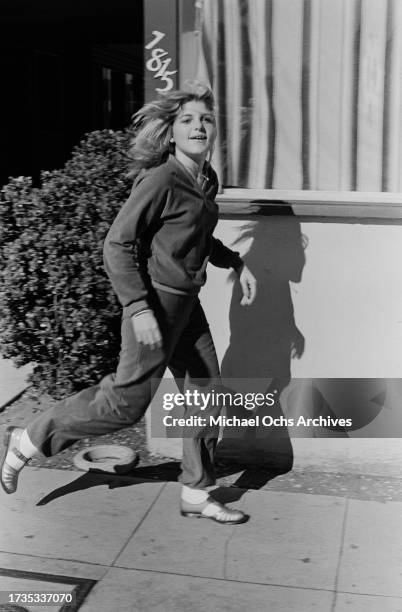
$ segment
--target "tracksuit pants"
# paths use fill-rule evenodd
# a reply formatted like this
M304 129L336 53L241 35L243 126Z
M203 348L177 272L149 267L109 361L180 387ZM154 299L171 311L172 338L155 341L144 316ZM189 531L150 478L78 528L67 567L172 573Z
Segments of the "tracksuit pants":
M52 456L82 438L110 433L134 424L143 416L156 389L155 379L160 380L168 365L182 390L190 388L197 388L201 382L203 387L219 381L219 367L213 342L205 315L197 296L179 295L153 289L150 295L150 305L158 321L163 339L163 348L154 350L137 342L130 317L122 319L122 341L119 362L116 373L106 376L100 383L66 398L38 417L26 429L33 444L46 456ZM181 482L190 487L201 489L215 483L214 456L218 432L216 427L200 427L192 429L192 437L183 437L183 452ZM186 408L186 416L201 414L197 407ZM219 408L213 407L203 411L202 416L219 413Z

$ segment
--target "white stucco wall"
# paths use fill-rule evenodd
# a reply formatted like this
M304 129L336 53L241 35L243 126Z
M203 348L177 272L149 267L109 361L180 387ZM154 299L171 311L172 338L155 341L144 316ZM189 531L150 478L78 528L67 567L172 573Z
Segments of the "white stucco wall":
M297 217L261 217L258 221L220 220L215 235L226 244L239 251L257 277L259 284L259 294L256 305L252 309L238 308L238 321L252 332L265 337L266 333L261 327L281 324L286 327L284 308L289 308L283 286L290 276L289 286L296 324L305 338L305 352L300 359L291 360L292 377L365 378L398 378L402 374L402 226L398 224L359 224L348 221L343 222L298 221ZM215 339L218 355L222 360L229 343L229 314L233 285L227 272L210 266L208 272L208 282L200 295ZM246 227L253 228L254 237L238 242L239 236ZM259 360L263 376L264 352L260 346ZM245 351L250 342L250 335L243 337ZM306 244L300 249L300 239ZM277 327L271 333L279 332Z
M327 381L318 385L337 416L346 416L355 407L346 405L349 400L359 404L360 411L373 410L373 415L366 427L351 433L352 440L332 432L333 438L313 439L314 433L292 439L294 464L305 466L314 461L335 470L344 468L352 471L370 458L381 456L391 472L400 469L402 456L400 439L391 440L394 431L402 431L401 391L399 381L391 381L401 377L402 315L402 226L398 221L358 223L352 220L305 219L294 216L260 216L234 220L227 217L220 220L215 233L225 244L239 251L258 280L258 298L252 307L241 307L239 288L228 271L209 266L208 281L200 295L214 338L223 376L242 378L259 378L288 377L304 379L366 379L357 388L353 380L345 387L341 381ZM176 456L180 454L178 441L150 440L152 450ZM291 358L290 351L292 341L305 350L299 358ZM372 402L373 397L385 395L384 408ZM371 461L371 473L382 469L377 460L375 470ZM377 436L382 431L383 440Z

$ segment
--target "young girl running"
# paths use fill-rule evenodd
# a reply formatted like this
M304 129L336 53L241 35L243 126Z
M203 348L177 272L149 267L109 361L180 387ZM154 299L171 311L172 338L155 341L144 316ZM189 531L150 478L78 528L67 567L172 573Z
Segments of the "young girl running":
M217 267L232 268L237 272L243 293L242 305L252 304L256 294L256 280L237 254L212 236L219 217L215 198L218 188L217 176L209 163L216 135L213 93L198 82L191 82L183 90L170 92L147 104L134 117L135 134L132 147L134 185L131 194L112 224L104 243L104 260L106 271L123 308L121 352L116 373L106 376L99 384L67 398L31 422L26 429L10 426L6 432L4 455L1 467L1 486L9 494L16 491L19 472L36 453L52 456L82 438L110 433L135 423L143 416L155 391L153 381L161 379L167 366L185 389L215 383L219 378L219 367L210 330L198 297L199 290L205 281L208 261ZM209 497L206 487L215 484L214 464L217 430L200 426L193 430L192 437L183 437L181 512L183 516L208 518L224 524L242 523L248 518L242 512L228 508ZM194 408L187 407L187 414L202 414Z

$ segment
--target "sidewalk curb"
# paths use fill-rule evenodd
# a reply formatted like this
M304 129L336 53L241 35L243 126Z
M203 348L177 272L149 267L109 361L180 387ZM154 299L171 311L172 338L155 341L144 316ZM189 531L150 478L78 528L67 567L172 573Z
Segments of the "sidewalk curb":
M0 413L1 413L10 405L18 399L32 386L31 384L27 384L23 389L19 391L9 399L3 403L0 404Z

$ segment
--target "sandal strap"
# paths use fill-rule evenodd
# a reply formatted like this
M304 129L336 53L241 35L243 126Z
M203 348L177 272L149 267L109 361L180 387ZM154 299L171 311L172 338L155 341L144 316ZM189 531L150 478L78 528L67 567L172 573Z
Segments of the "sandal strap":
M14 447L10 449L10 453L11 452L21 461L25 464L29 462L30 460L31 459L26 457L15 447Z
M228 508L220 504L215 502L211 502L202 510L202 514L209 517L214 516L222 520L231 520L241 517L242 513L239 511Z

